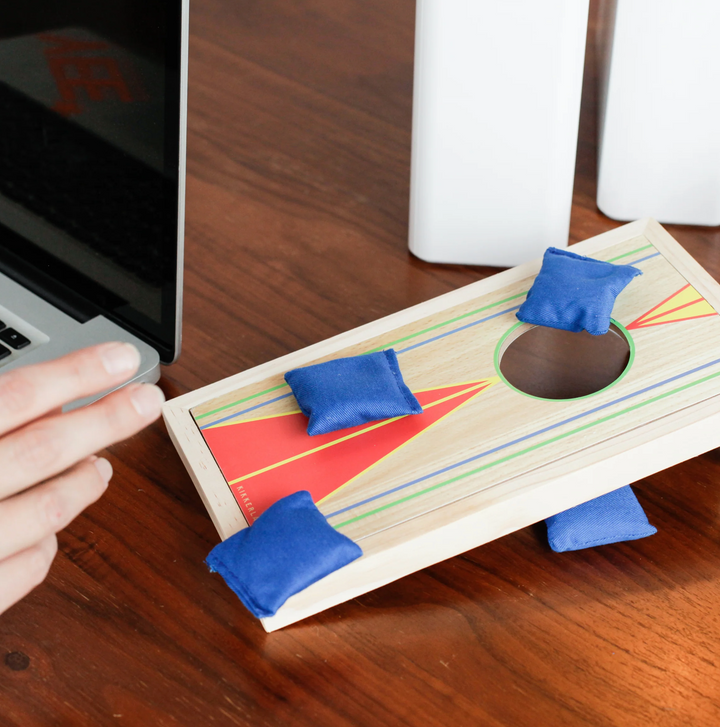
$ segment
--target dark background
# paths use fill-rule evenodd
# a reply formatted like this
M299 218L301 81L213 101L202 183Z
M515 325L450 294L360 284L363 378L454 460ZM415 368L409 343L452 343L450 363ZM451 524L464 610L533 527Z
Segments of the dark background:
M150 58L157 57L164 33L164 20L163 5L176 6L178 0L67 0L21 0L17 2L5 2L0 13L0 39L14 37L55 29L81 27L91 30L104 37Z

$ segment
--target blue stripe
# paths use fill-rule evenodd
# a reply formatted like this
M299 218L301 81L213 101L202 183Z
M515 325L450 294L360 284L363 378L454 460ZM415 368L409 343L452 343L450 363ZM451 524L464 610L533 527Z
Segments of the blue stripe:
M398 355L418 348L436 341L493 319L518 309L521 305L517 305L473 322L418 343L396 351ZM265 402L227 416L199 428L203 430L218 424L240 416L290 396L292 394L287 394L282 396L274 398ZM638 264L661 254L657 252L641 259L629 264Z
M497 446L491 449L469 458L388 490L327 515L328 519L339 515L372 502L382 497L392 494L490 455L583 418L640 395L720 363L720 358L690 370L616 399L521 437L502 445Z
M487 321L512 311L517 310L520 306L518 305L463 326L401 350L396 351L397 355L411 350L466 329ZM201 431L218 424L240 416L285 398L292 396L292 394L288 393L227 416L200 427Z
M292 396L289 392L288 394L282 395L257 405L251 407L239 412L232 414L200 427L201 431L214 426L218 424L252 411L256 410L270 404Z
M396 352L398 355L436 341L448 336L475 326L505 314L516 310L520 308L520 304L473 322L421 342L397 351Z
M659 256L661 254L658 252L656 252L652 254L637 260L627 264L631 265L636 265L640 263L655 257Z

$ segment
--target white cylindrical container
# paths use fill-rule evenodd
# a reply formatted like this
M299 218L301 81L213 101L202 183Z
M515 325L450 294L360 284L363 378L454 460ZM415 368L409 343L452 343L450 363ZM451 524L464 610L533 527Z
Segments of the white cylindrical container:
M607 87L601 108L600 125L601 129L597 203L601 211L614 219L628 220L649 216L662 222L705 225L720 225L720 44L718 40L720 25L720 1L709 0L618 0Z
M565 247L568 242L589 0L417 0L409 246L414 255L432 262L512 266L541 255L548 246Z

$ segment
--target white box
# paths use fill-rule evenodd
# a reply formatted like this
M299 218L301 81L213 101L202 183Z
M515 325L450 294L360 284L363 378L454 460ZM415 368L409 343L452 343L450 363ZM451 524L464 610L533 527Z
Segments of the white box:
M716 0L618 0L606 98L601 108L601 134L597 202L601 211L614 219L627 220L648 216L670 223L720 225L720 47L717 36L720 25L720 3Z
M513 266L540 255L549 246L565 247L568 242L589 0L417 0L409 247L421 259L433 262L503 266Z

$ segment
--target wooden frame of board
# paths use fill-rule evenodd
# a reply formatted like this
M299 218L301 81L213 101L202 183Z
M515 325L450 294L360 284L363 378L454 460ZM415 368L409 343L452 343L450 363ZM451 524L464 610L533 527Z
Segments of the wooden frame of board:
M504 347L518 332L515 314L540 267L540 259L507 271L280 358L167 402L163 413L173 441L222 539L236 533L268 506L278 487L308 489L329 522L361 545L364 556L290 598L273 617L261 620L267 631L275 630L432 564L469 550L720 445L720 296L720 286L654 220L641 220L575 245L572 251L602 260L634 265L643 271L617 298L612 317L630 343L631 360L619 380L592 395L557 401L528 396L508 384L498 367ZM284 372L300 366L392 347L396 350L405 382L424 402L426 420L405 417L315 440L299 430L303 418L283 381Z

